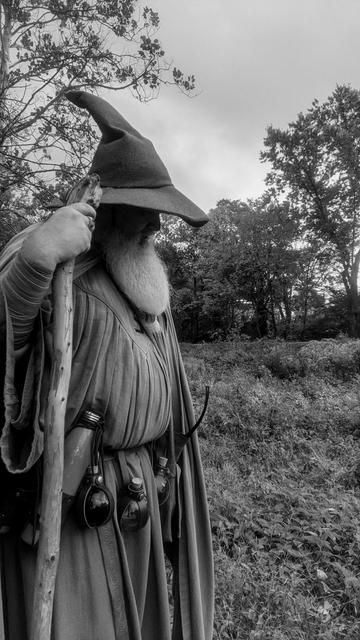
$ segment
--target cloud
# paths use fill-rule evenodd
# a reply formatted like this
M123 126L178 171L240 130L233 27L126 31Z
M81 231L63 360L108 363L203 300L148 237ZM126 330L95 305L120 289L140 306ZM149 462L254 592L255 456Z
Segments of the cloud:
M109 98L140 131L152 140L167 166L175 184L207 211L220 199L226 197L245 199L260 195L264 189L265 166L260 163L259 156L267 126L271 124L284 128L299 112L308 109L315 97L324 100L340 84L348 83L357 88L360 82L358 64L360 49L358 27L360 19L360 5L357 0L289 0L196 0L152 0L151 5L160 15L159 37L169 57L186 72L195 72L199 94L190 100L173 88L165 88L154 102L144 105L123 94L111 94Z

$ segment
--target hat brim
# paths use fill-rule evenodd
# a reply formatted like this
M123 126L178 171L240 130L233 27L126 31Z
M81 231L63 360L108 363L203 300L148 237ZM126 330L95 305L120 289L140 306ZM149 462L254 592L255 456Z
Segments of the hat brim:
M106 204L124 204L152 210L161 213L178 216L194 227L199 227L207 223L209 219L207 215L196 205L173 186L166 186L154 188L118 188L102 186L102 194L101 203Z

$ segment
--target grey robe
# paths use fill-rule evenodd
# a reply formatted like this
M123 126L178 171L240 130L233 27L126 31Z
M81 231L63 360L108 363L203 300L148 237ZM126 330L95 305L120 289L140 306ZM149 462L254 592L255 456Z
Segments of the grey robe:
M127 301L121 296L101 264L88 259L79 263L74 284L74 329L73 362L66 418L66 431L88 407L105 416L106 474L107 484L115 496L117 491L116 460L121 455L130 473L143 477L151 513L148 523L138 532L124 533L120 531L116 515L109 524L94 530L80 530L70 513L62 532L60 556L55 595L52 640L208 640L212 637L213 589L211 538L204 482L196 434L186 447L176 467L176 521L172 523L172 541L168 543L173 562L174 626L171 630L161 524L152 465L147 445L164 434L168 429L185 433L194 423L193 408L170 312L160 317L161 335L154 337L141 327ZM6 300L2 299L2 320L7 326L6 376L4 393L6 422L1 439L1 454L9 469L15 472L31 467L42 453L44 411L49 373L47 342L51 330L50 315L46 300L39 318L37 339L28 356L27 375L22 389L15 389L15 367L11 323L6 310ZM12 535L2 537L3 600L7 630L6 640L26 640L32 599L35 552ZM0 264L4 269L21 242L21 235L5 253ZM20 449L13 438L14 430L21 430L24 435Z

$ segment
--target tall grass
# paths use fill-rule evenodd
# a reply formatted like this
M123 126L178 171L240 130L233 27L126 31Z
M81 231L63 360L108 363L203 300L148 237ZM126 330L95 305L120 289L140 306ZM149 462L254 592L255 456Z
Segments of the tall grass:
M216 601L214 640L322 640L359 639L360 632L360 341L331 341L294 343L270 341L207 344L203 345L181 345L192 392L200 411L204 384L211 383L211 395L208 412L200 436L210 507L215 555Z

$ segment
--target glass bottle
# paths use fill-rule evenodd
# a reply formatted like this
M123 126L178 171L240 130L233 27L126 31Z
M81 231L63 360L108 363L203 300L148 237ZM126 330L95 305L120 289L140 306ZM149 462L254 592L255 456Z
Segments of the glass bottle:
M101 425L102 420L101 416L91 410L86 410L81 415L74 427L70 430L65 439L64 446L64 466L63 479L61 523L64 524L68 512L74 501L76 494L86 470L90 463L91 459L91 451L94 433ZM40 525L40 504L38 511L35 515L34 522L28 522L22 532L21 537L23 541L32 546L36 545L39 539Z

